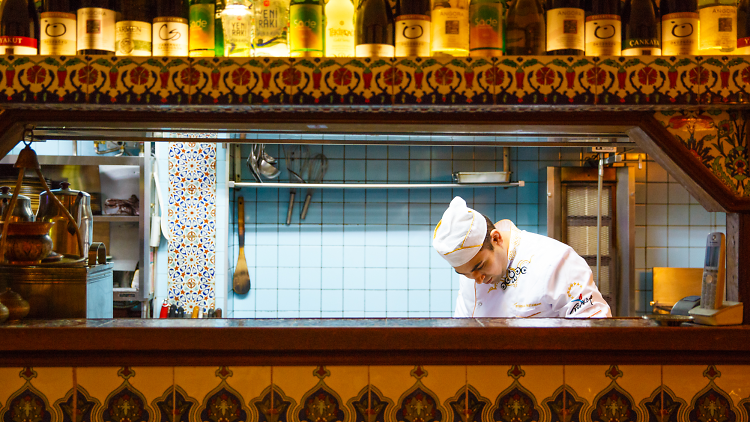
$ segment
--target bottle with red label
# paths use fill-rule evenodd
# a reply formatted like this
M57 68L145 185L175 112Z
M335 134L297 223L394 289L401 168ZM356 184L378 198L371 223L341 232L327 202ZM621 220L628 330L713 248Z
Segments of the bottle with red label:
M39 22L36 10L32 0L3 0L0 4L0 54L9 55L38 55L38 44Z
M737 45L737 48L734 53L740 55L750 55L750 0L741 0L739 4L738 11Z

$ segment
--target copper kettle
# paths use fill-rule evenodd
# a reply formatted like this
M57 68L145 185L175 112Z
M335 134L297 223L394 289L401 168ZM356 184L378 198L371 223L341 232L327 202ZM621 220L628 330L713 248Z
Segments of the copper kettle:
M37 212L36 221L54 223L50 231L50 236L53 242L53 251L65 255L79 255L78 241L75 229L59 207L55 203L53 199L49 197L47 192L41 192L39 202L39 208ZM75 220L81 233L84 245L82 250L87 251L92 242L93 234L93 215L91 209L90 195L84 191L71 190L68 182L61 182L61 189L51 190Z

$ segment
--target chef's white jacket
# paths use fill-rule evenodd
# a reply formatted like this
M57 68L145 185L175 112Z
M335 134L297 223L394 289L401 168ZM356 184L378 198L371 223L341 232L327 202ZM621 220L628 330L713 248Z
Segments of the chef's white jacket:
M476 284L474 280L460 275L460 287L454 317L568 317L572 318L603 317L611 317L610 309L595 285L592 272L586 261L569 246L551 238L520 230L510 220L503 220L495 226L500 231L510 231L509 248L508 252L509 264L506 277L488 284Z

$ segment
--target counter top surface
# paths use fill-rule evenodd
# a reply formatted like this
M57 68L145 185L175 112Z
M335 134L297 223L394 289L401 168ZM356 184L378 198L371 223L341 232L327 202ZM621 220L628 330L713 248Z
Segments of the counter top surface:
M547 364L604 363L688 363L693 364L750 363L750 326L708 327L693 325L674 327L659 326L653 321L636 318L575 320L569 319L446 319L192 319L32 320L6 324L0 328L0 365L186 365L208 365L217 363L239 365L362 364L409 364L417 361L434 364L502 364L543 363Z

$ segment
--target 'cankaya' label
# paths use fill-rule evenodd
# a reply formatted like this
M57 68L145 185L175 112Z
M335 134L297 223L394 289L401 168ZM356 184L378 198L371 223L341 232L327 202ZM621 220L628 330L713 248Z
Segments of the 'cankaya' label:
M187 19L176 17L159 17L154 19L152 29L152 35L153 41L152 43L154 56L188 56L188 38L189 28Z
M695 55L699 54L699 41L700 27L699 14L692 12L681 12L664 15L662 18L662 54L667 56L684 55Z
M5 36L0 36L0 54L9 55L36 55L38 50L37 49L38 45L36 39L27 37Z
M431 24L430 16L424 15L401 15L396 17L395 50L396 57L419 56L425 57L430 56Z
M547 51L552 51L564 49L572 49L585 50L584 37L584 22L585 14L583 9L575 8L555 8L547 11Z
M585 54L592 56L603 56L610 55L619 56L621 53L621 23L620 16L616 15L595 15L585 18Z
M111 10L102 8L82 8L78 9L77 30L78 37L77 46L78 50L92 49L96 50L115 51L115 12Z
M625 39L623 43L622 56L658 56L662 55L660 40L655 38L648 38L646 39Z
M57 12L45 12L40 15L41 20L40 25L40 41L39 46L41 55L76 55L76 14Z

